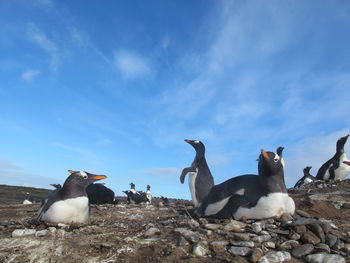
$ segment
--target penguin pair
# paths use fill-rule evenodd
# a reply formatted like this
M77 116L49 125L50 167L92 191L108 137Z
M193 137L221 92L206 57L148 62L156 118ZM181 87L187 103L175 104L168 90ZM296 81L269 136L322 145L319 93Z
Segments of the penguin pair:
M150 191L150 187L151 186L147 185L147 190L146 192L140 191L136 191L135 189L135 185L134 183L130 183L131 188L129 189L131 190L123 191L127 196L127 202L132 204L136 204L145 203L150 204L152 199L152 196Z
M201 141L197 140L191 140L185 139L184 141L188 143L195 149L196 153L194 160L190 166L183 169L180 177L180 181L183 185L186 175L189 174L189 186L193 203L195 207L199 207L210 190L214 185L214 180L207 163L205 157L205 146Z
M340 138L337 142L336 147L336 151L335 155L321 166L318 171L316 177L316 179L321 180L344 180L350 172L350 162L347 157L344 148L345 143L346 143L349 136L350 135L346 135L346 136Z
M316 179L316 178L310 174L310 170L312 167L310 166L308 166L304 168L303 171L304 176L300 179L297 182L294 186L294 188L302 188L306 186L306 185L311 183L317 180Z
M96 181L107 178L105 175L97 175L82 171L75 171L69 170L70 174L64 183L62 187L59 187L49 194L48 198L44 201L42 206L39 210L38 217L39 220L52 223L64 223L68 224L73 223L85 223L89 221L90 211L88 197L86 191L87 186Z
M276 216L278 217L285 213L290 214L294 214L295 208L295 204L292 198L288 195L284 180L284 161L282 157L283 148L279 148L278 153L261 151L258 161L258 175L248 174L235 177L212 187L208 194L204 199L200 207L196 208L196 215L217 218L233 218L238 220L244 217L252 219L262 219Z

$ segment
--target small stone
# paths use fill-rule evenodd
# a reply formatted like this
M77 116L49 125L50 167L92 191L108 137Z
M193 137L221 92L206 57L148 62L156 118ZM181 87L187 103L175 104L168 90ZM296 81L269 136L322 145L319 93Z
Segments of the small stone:
M205 224L204 226L205 228L210 230L214 230L214 231L219 229L221 226L220 224Z
M346 262L344 258L342 256L335 254L330 254L318 253L316 254L308 255L306 258L307 262L312 263L344 263Z
M276 246L274 242L264 242L263 245L264 246L267 248L272 248L273 250Z
M142 235L146 238L151 237L157 234L160 234L160 230L158 228L152 227L150 228Z
M309 243L315 245L321 242L321 241L313 232L309 231L308 231L304 233L303 232L301 239L304 243Z
M230 253L236 256L246 256L252 252L251 248L245 247L238 247L232 246L229 250Z
M232 233L232 237L234 240L241 241L249 241L251 239L249 235L244 233Z
M227 247L229 244L229 242L227 241L214 241L210 243L212 250L217 254L221 254L227 251Z
M290 214L286 213L284 213L281 217L280 219L282 223L282 225L292 222L293 218Z
M178 247L182 247L188 244L188 242L182 235L178 234L176 238L176 244Z
M288 236L289 239L294 240L299 240L301 237L301 235L296 232L292 231Z
M297 209L295 212L299 215L303 217L310 218L311 218L310 214L307 213L307 212Z
M244 229L246 225L246 224L235 220L231 220L231 222L227 224L223 227L223 230L227 231L240 232L244 231Z
M194 243L199 241L200 237L198 233L192 231L185 228L175 228L174 231L175 233L179 233L180 234L188 241Z
M256 222L251 225L253 232L257 233L261 232L263 228L263 224L260 222Z
M264 254L263 250L260 248L255 248L252 252L252 253L250 257L251 262L255 263L259 261L259 260Z
M321 243L317 244L314 248L314 252L315 254L318 253L330 253L331 250L329 246L323 243Z
M305 225L298 225L294 227L295 232L296 232L301 235L307 231L307 229Z
M342 201L338 200L337 201L333 201L332 204L336 209L341 209L345 202L346 201Z
M200 224L204 224L202 225L208 224L208 220L204 218L200 218L199 220Z
M48 231L52 234L55 234L57 230L55 227L48 227Z
M299 246L299 242L295 240L289 240L284 242L283 242L279 247L284 250L290 250L298 246Z
M192 227L190 228L195 229L199 227L200 225L196 220L192 219L187 221L189 222L188 223L189 227Z
M234 246L243 247L254 247L254 242L250 241L236 241L238 242L234 242L230 243Z
M48 232L48 230L40 230L42 231L37 231L35 234L36 237L39 237L46 236Z
M17 229L12 232L12 237L19 237L26 236L35 235L36 231L35 229Z
M274 251L267 253L267 254L259 259L258 263L278 263L285 262L291 260L291 255L289 252L281 251Z
M338 237L332 234L328 233L326 236L326 244L331 248L337 243Z
M292 253L293 256L297 258L301 258L313 252L314 248L314 246L310 244L305 244L294 248L291 253Z
M271 239L271 236L269 235L262 235L260 236L254 237L253 236L252 241L260 243L267 241Z
M320 238L322 244L323 243L325 242L325 236L324 232L322 228L319 224L312 224L308 225L308 226L313 233L318 237Z
M208 254L208 250L205 245L201 242L200 242L193 244L193 253L195 256L199 256L202 257L207 255Z

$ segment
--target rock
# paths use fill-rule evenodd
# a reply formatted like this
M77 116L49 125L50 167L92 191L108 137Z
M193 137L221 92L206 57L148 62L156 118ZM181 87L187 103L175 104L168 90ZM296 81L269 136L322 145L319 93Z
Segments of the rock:
M311 244L305 244L294 248L291 252L293 256L293 257L300 258L301 258L313 252L314 248L315 247Z
M262 231L263 227L263 223L259 222L256 222L251 225L253 232L258 233Z
M272 248L273 250L276 246L274 242L264 242L263 245L264 246L267 248Z
M209 251L208 250L205 245L201 242L200 242L193 244L193 253L195 256L199 256L202 257L207 255Z
M313 254L314 253L324 253L322 252L326 253L330 253L330 251L331 251L329 246L323 243L321 243L317 244L314 248Z
M146 238L151 237L157 234L160 234L160 230L158 228L152 227L150 228L142 235Z
M231 246L231 248L229 250L230 253L236 256L245 256L249 255L252 251L251 248L245 247L239 247Z
M48 227L48 230L52 235L56 233L57 229L54 227Z
M321 243L324 243L325 241L325 236L324 232L322 228L319 224L312 224L308 225L308 226L313 233L321 240Z
M284 225L288 223L291 223L293 219L293 218L290 214L286 213L285 213L280 217L280 221L282 222L282 225Z
M26 236L35 235L36 231L35 229L17 229L12 232L12 237L19 237Z
M200 218L199 220L200 224L204 224L202 225L208 224L208 220L204 218Z
M307 231L307 229L305 225L298 225L294 227L295 232L301 235Z
M268 253L264 256L259 259L258 263L277 263L286 262L290 260L291 260L291 255L289 252L281 251L274 251Z
M48 230L40 230L42 231L37 231L35 234L36 237L40 237L45 236L48 234Z
M204 227L209 230L214 230L214 231L219 229L221 226L220 224L205 224Z
M301 237L301 235L296 232L292 231L288 236L289 239L294 240L299 240Z
M297 209L295 212L299 215L303 217L310 218L311 218L310 214L307 213L307 212Z
M331 248L337 243L338 237L332 234L328 233L326 236L326 244Z
M329 233L331 231L332 227L330 223L328 222L322 222L321 226L325 234Z
M178 233L178 235L176 237L176 244L178 247L182 247L188 244L188 242L182 235Z
M249 241L251 239L249 235L245 233L232 233L232 237L234 240L241 241Z
M227 251L227 247L229 244L229 242L227 241L214 241L210 243L212 250L217 254L221 254Z
M223 230L228 231L239 232L243 232L246 225L246 224L235 220L231 220L231 222L227 224L223 227Z
M250 261L254 263L258 262L259 260L264 254L263 250L260 248L255 248L252 252L250 257Z
M343 206L345 202L346 201L335 200L337 201L332 201L332 205L337 209L341 209Z
M341 256L336 254L329 254L320 253L316 254L308 255L306 258L307 262L312 263L345 263L345 259Z
M199 227L200 226L199 222L195 221L197 220L191 219L190 218L187 223L190 228L195 229Z
M201 236L197 233L192 231L185 228L175 228L174 231L175 233L179 233L180 234L188 241L194 243L199 241L200 237Z
M301 237L301 240L305 243L309 243L315 245L321 242L321 240L312 232L310 231L306 231L308 232L303 233Z
M300 218L294 221L287 225L296 226L306 225L310 224L319 223L319 221L315 219L311 218Z
M269 234L273 233L281 235L286 235L287 237L290 233L290 231L288 230L274 229L270 229L270 228L266 230L269 232L271 233Z
M236 241L238 242L234 242L230 243L234 246L243 247L254 247L254 242L250 241Z
M299 242L295 240L289 240L284 242L283 242L279 247L284 250L290 250L298 246L299 246Z
M252 241L260 243L267 241L271 239L271 236L269 235L262 235L260 236L254 237L253 236Z

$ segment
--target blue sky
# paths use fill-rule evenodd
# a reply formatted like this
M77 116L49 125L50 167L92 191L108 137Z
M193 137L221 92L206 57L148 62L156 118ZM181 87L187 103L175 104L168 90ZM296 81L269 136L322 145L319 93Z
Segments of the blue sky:
M183 139L200 139L206 146L208 163L217 184L235 176L247 173L257 173L257 157L261 148L272 152L279 146L285 146L286 182L290 188L301 176L303 167L313 165L311 173L315 174L320 165L334 154L336 139L349 133L350 69L350 2L345 0L313 1L166 1L97 1L13 0L0 2L0 99L0 184L23 185L50 188L49 183L62 183L68 175L67 169L81 170L108 175L105 183L119 195L134 181L137 189L144 190L149 183L154 195L190 199L188 184L180 185L179 178L182 168L189 166L194 158L194 150Z

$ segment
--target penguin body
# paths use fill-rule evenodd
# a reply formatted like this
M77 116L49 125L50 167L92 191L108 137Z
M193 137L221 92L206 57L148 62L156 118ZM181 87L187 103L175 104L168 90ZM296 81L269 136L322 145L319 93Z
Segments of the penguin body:
M146 193L141 191L136 191L135 188L135 184L131 183L130 184L131 188L129 189L131 190L123 191L127 196L127 202L133 204L147 203L148 201L147 196L146 198Z
M193 203L195 207L199 207L203 200L210 190L214 185L214 180L207 164L205 157L205 148L204 144L200 141L196 140L184 140L195 148L196 154L195 158L190 167L184 168L180 177L180 181L183 185L186 175L189 174L189 186Z
M66 180L63 186L51 192L48 198L39 211L38 219L42 221L53 223L64 223L68 224L73 223L86 223L89 219L90 208L88 198L86 191L87 186L95 181L107 178L103 175L96 175L82 171L77 171L79 172L68 170L71 174Z
M310 174L310 170L312 167L310 166L308 166L303 169L304 176L300 179L297 182L294 187L295 188L300 188L304 187L308 184L313 182L317 179L315 177Z
M350 172L350 162L347 157L344 148L344 146L349 136L350 135L346 135L346 136L340 138L337 142L336 147L336 151L335 155L321 166L318 171L316 177L316 179L321 180L344 180Z
M113 191L107 187L102 184L97 183L93 183L88 186L86 190L90 204L114 204L114 200L115 196L114 191Z
M152 195L150 189L150 185L147 185L146 196L147 200L147 204L151 204L152 200Z
M280 216L285 213L293 214L295 210L295 205L293 199L289 197L284 182L283 164L282 159L278 154L271 152L264 152L262 149L259 159L258 169L259 175L248 174L235 177L228 180L218 185L214 186L204 200L203 203L195 212L200 216L219 218L233 218L238 220L244 217L252 219L262 219L276 216Z

